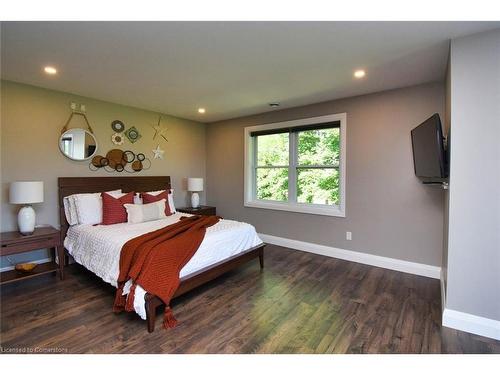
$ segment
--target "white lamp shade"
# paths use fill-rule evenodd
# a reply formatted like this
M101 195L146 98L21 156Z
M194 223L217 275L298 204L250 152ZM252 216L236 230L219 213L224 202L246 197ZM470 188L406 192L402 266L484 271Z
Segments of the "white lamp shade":
M43 181L20 181L18 182L13 182L10 184L9 195L9 200L11 204L23 204L40 203L44 201L43 192Z
M203 178L188 178L188 188L187 190L192 192L203 191Z

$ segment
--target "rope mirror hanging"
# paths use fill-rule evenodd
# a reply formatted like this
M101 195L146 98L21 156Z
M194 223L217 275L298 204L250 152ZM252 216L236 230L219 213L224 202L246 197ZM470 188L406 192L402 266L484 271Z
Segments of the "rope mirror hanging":
M72 119L74 115L79 115L83 117L90 133L94 134L93 130L91 126L85 113L80 111L72 110L72 111L68 119L63 127L61 131L61 134L64 134L67 130L68 132L68 126Z

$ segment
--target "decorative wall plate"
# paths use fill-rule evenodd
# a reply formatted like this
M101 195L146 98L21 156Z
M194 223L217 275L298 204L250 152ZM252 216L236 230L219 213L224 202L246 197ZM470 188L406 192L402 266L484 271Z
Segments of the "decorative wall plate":
M141 161L137 160L135 160L132 164L132 169L136 172L138 172L142 170L143 169L143 165Z
M128 163L134 162L133 161L135 160L136 156L132 151L128 150L126 151L124 151L122 159Z
M107 158L109 162L108 166L118 171L120 171L121 168L125 162L123 160L124 153L123 150L117 149L113 149L109 151L108 151L106 155L106 159Z
M135 143L141 136L137 129L135 127L131 127L125 131L125 134L131 143Z
M115 120L111 123L111 127L115 132L119 133L124 131L125 130L125 126L123 122L119 120Z
M111 137L112 142L116 145L122 145L124 142L124 135L119 133L114 133Z
M109 164L109 163L108 159L100 155L95 155L97 156L94 156L90 164L96 168L100 168L105 166Z

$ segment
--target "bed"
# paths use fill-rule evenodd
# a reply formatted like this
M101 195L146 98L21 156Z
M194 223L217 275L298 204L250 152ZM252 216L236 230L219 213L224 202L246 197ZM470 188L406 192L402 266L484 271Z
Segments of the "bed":
M187 214L176 213L164 219L135 224L122 223L107 226L77 225L70 226L67 221L63 205L63 198L72 194L105 191L121 188L123 192L135 191L137 192L170 189L170 176L151 176L147 177L130 177L58 178L62 243L63 241L65 249L76 261L108 283L116 287L119 268L120 251L124 243L130 239L174 223ZM258 258L262 270L264 263L264 245L257 235L253 226L249 224L230 220L222 220L212 227L208 228L204 239L198 250L180 272L180 285L174 296L174 298L187 292L253 259ZM134 301L134 309L147 323L148 332L154 332L156 311L164 303L157 297L138 287ZM127 291L127 284L123 290Z

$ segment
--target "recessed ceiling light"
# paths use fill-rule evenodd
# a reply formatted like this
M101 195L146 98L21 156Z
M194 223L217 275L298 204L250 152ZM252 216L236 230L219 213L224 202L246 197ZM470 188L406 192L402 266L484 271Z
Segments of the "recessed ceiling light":
M269 103L269 106L272 107L279 107L280 105L281 104L277 102L276 102Z
M357 78L363 78L366 74L364 70L356 70L354 73L354 77Z
M53 75L57 74L57 69L55 67L49 66L48 66L44 67L45 74L46 73L50 75Z
M204 114L206 112L205 108L199 108L198 111L200 114Z

